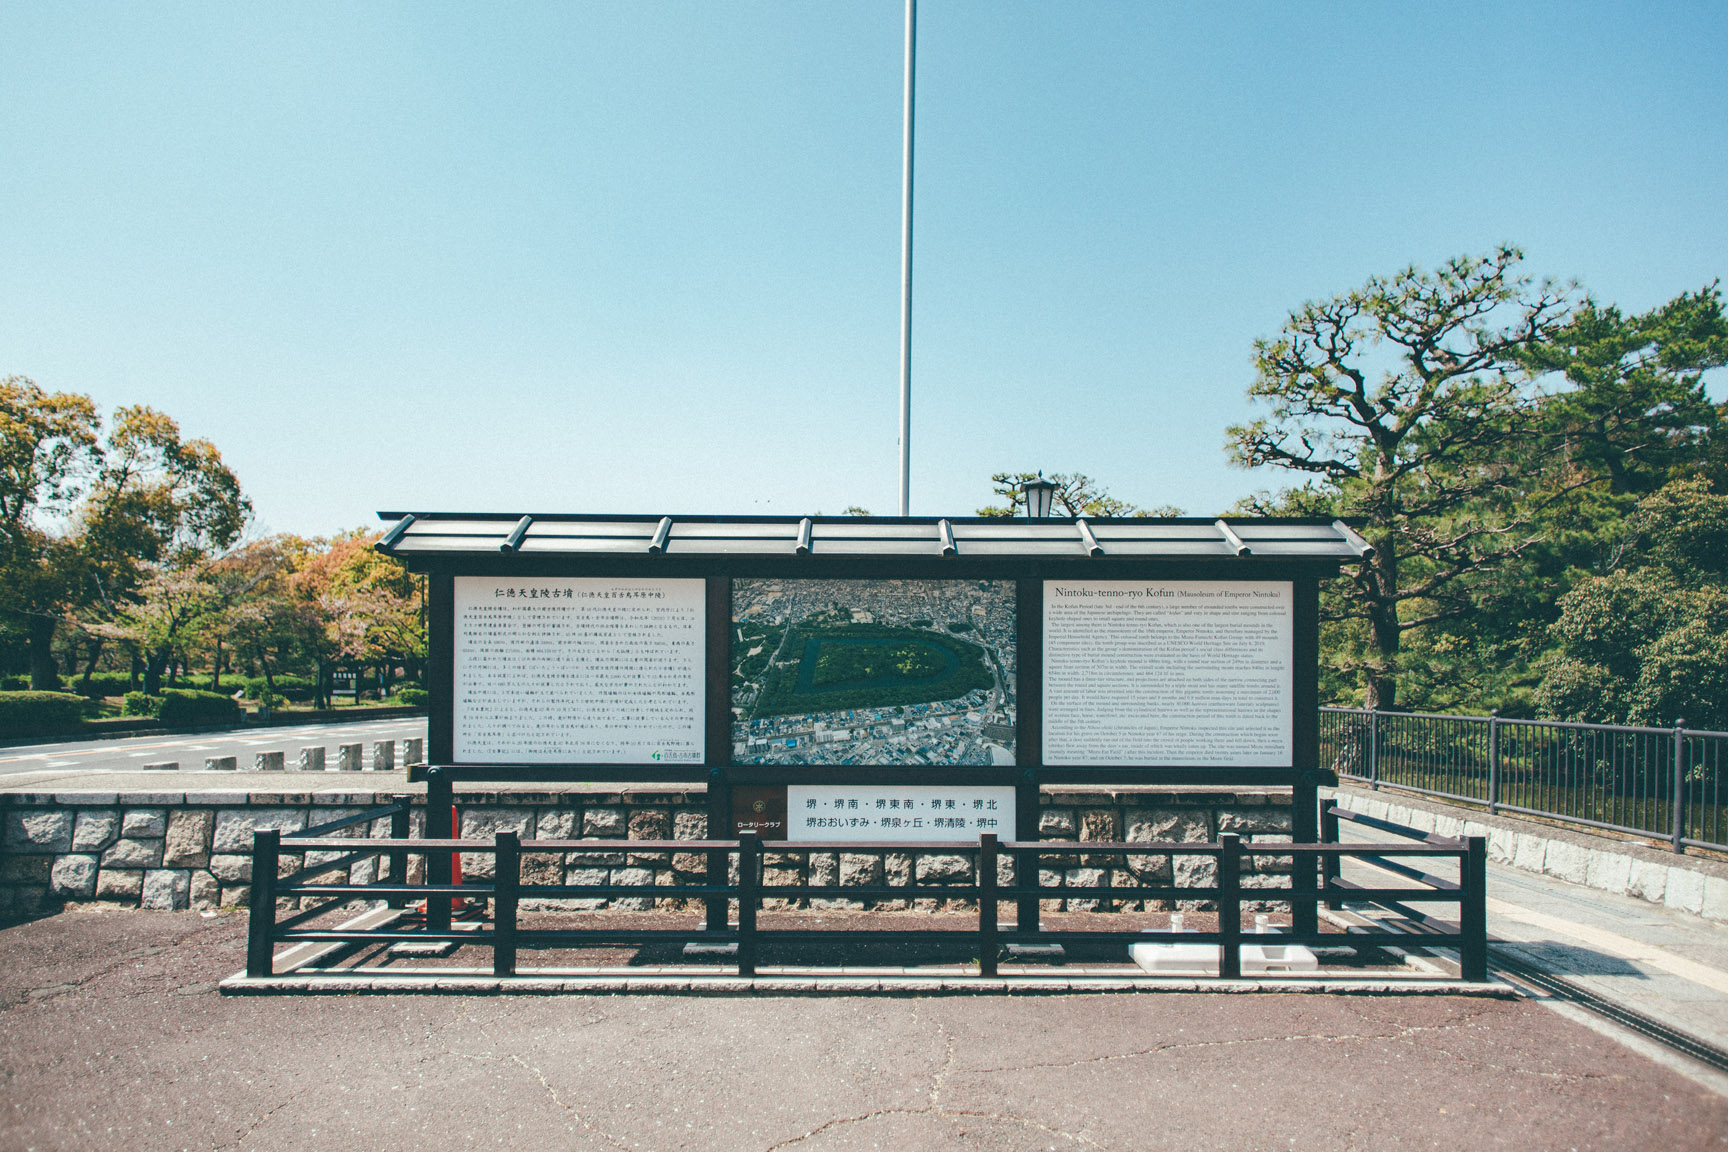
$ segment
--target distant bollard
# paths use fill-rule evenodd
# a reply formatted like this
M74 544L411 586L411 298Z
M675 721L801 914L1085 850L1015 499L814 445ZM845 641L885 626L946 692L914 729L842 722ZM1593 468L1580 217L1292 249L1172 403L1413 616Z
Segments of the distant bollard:
M362 770L363 766L362 762L364 745L360 743L339 744L338 755L338 771L348 772L352 771L356 772Z
M304 772L321 772L326 771L326 748L322 746L316 747L305 747L300 750L298 762L298 770Z
M162 762L146 764L140 766L141 770L146 771L179 771L179 762Z
M404 767L410 767L424 763L424 742L422 738L410 738L403 741L403 752L402 761Z
M237 757L233 756L205 758L205 771L237 771Z
M379 741L374 743L371 766L372 771L394 771L395 765L395 741Z
M281 751L258 752L255 757L254 771L283 771L285 767L285 753Z

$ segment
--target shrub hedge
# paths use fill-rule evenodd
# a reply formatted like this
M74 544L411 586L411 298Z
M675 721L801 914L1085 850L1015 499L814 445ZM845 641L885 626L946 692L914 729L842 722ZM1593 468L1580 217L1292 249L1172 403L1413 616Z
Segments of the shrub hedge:
M228 723L240 724L244 714L238 703L230 697L218 693L179 689L164 690L161 704L156 713L165 726L201 726Z
M0 735L21 735L53 733L77 726L84 718L87 706L86 699L73 693L21 691L0 691Z

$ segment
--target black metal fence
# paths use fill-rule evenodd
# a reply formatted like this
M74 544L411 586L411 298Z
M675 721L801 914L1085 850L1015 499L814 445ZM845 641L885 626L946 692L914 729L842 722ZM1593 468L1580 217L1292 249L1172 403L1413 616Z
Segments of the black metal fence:
M1394 932L1322 933L1316 919L1321 904L1382 899L1457 906L1457 922L1427 918L1422 945L1457 948L1464 980L1486 979L1485 842L1446 840L1405 829L1421 843L1338 844L1247 843L1229 833L1210 843L1090 842L1000 842L991 834L975 842L919 843L918 850L973 856L976 871L964 882L891 886L765 883L762 842L751 833L729 840L520 840L515 832L498 832L492 840L408 838L405 805L377 809L301 833L255 832L247 973L254 978L274 975L277 944L363 947L378 943L421 942L489 948L495 975L514 975L521 950L702 942L733 944L738 973L754 975L764 942L861 939L926 943L945 937L975 941L979 974L993 977L1004 945L1096 942L1209 944L1218 947L1220 977L1239 977L1243 944L1266 943L1266 938L1241 931L1245 902L1286 901L1292 908L1292 929L1277 935L1277 943L1372 949L1391 942L1409 946L1410 936ZM791 928L763 927L758 915L765 901L903 899L975 900L977 923L972 930ZM523 853L708 852L711 864L705 882L679 885L523 883ZM1053 930L1040 926L1040 900L1160 900L1205 903L1218 912L1213 931ZM708 909L702 929L638 927L541 928L523 924L519 911L523 899L699 901ZM1079 848L1089 856L1210 858L1212 883L1071 888L1044 884L1039 866ZM494 866L487 880L408 884L406 865L410 854L426 858L425 875L436 877L455 853L491 854ZM1349 858L1363 858L1421 883L1388 889L1349 883L1340 877L1340 865ZM1243 887L1244 862L1263 856L1291 860L1290 887ZM402 908L412 900L423 910L366 923L314 923L357 904ZM371 883L332 882L329 875L367 858L388 860ZM392 836L364 838L328 836L328 832L389 814ZM799 851L906 851L910 845L798 841ZM1455 860L1460 880L1451 882L1399 863L1410 858ZM452 923L454 901L488 901L491 915L473 924ZM304 853L305 867L278 879L283 853ZM1011 926L998 919L1001 901L1011 901L1017 913Z
M1513 812L1667 840L1678 853L1691 846L1728 851L1728 732L1507 719L1499 717L1386 712L1326 707L1320 713L1321 764L1350 779L1485 806L1489 812Z

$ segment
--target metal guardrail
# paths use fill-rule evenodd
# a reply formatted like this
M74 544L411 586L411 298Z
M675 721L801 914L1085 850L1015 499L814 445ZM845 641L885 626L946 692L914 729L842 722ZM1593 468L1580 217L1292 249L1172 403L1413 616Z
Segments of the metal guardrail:
M1490 813L1509 812L1666 840L1677 853L1689 847L1728 850L1728 732L1661 728L1322 707L1319 718L1321 765L1348 779L1484 806Z
M1431 932L1422 943L1457 948L1465 981L1486 980L1485 841L1425 837L1419 844L1247 843L1229 833L1210 843L1002 841L987 833L976 842L920 843L922 851L976 855L976 880L910 886L765 883L762 842L750 832L731 840L520 840L516 832L497 832L492 840L408 838L392 807L393 835L388 838L328 837L334 825L382 816L382 808L301 834L256 830L246 974L260 978L274 975L276 944L447 943L490 948L494 975L513 975L520 950L677 941L733 943L739 975L754 975L764 942L857 939L921 942L945 938L976 939L979 974L994 976L1003 945L1093 942L1210 944L1218 947L1221 978L1241 976L1241 946L1265 940L1242 930L1243 900L1288 902L1292 907L1293 931L1278 934L1279 944L1340 945L1363 949L1411 942L1401 932L1321 933L1315 921L1321 903L1380 899L1458 905L1457 923L1424 918ZM757 916L767 899L904 899L976 900L978 924L974 930L775 929L762 927ZM521 876L522 853L707 852L711 864L704 882L683 884L524 884ZM687 899L703 901L709 911L703 929L537 928L521 924L520 901L524 899ZM1039 924L1040 899L1203 901L1215 905L1219 921L1215 931L1049 930ZM1073 854L1079 847L1088 855L1210 857L1215 863L1213 884L1064 887L1042 883L1040 865L1045 857ZM405 860L411 854L447 860L456 852L493 855L491 881L406 883ZM418 923L405 916L394 926L308 926L316 919L358 901L384 900L395 908L416 897L426 902ZM1373 888L1339 879L1340 863L1360 857L1424 882L1421 887ZM1289 888L1244 888L1244 862L1257 857L1284 857L1293 861ZM393 861L385 878L366 884L323 882L320 877L357 860L382 855ZM464 931L450 922L450 903L486 899L492 904L488 920ZM797 851L906 851L907 844L798 841ZM1461 880L1453 883L1398 862L1409 858L1456 859ZM299 853L340 853L277 879L283 850ZM998 920L1000 901L1015 901L1018 912L1012 928ZM1005 855L1014 862L1015 883L1001 883L997 862ZM297 898L302 907L278 920L278 899Z

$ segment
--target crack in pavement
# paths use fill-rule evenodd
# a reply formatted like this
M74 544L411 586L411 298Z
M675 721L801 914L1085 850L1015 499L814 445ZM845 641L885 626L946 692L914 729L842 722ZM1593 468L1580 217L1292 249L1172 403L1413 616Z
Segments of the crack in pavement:
M933 1025L944 1042L944 1061L932 1077L928 1104L921 1108L886 1108L849 1116L832 1118L800 1135L770 1145L763 1152L776 1152L802 1143L830 1130L888 1116L932 1116L949 1121L988 1120L1017 1125L1092 1148L1105 1148L1082 1133L1071 1133L1051 1126L1030 1117L1007 1113L949 1107L942 1104L941 1096L956 1058L957 1039L938 1023ZM918 1012L914 1010L913 1021L918 1022Z
M555 1088L540 1069L513 1053L500 1056L490 1052L481 1054L462 1053L447 1049L450 1055L463 1059L506 1061L513 1063L534 1078L546 1093L551 1102L590 1134L625 1152L629 1152L629 1145L624 1141L594 1126L573 1106L562 1099ZM490 1046L497 1043L485 1026L472 1018L467 1002L462 1002L462 1013Z
M276 1105L262 1113L242 1132L230 1142L214 1146L217 1152L225 1148L239 1148L251 1135L255 1130L278 1112L306 1096L313 1089L306 1087L291 1093Z

